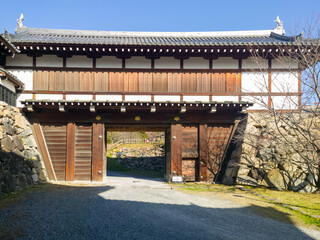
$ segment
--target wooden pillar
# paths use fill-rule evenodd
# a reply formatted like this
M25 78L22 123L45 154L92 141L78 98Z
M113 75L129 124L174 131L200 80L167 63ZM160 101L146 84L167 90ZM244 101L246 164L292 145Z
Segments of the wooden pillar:
M182 138L182 125L180 124L172 124L171 127L171 140L170 138L171 144L171 174L175 174L174 173L177 175L182 176L182 146L181 142Z
M199 181L207 181L207 171L208 153L207 134L207 124L200 124L199 127L199 151Z
M105 143L104 128L104 124L100 123L95 123L93 124L92 135L93 133L92 140L92 181L103 181L103 179L105 175L105 170L106 172L104 161L105 163L105 146L104 148Z
M165 157L164 172L165 176L164 177L166 181L168 181L170 180L171 168L171 130L169 127L165 132Z
M67 147L66 166L66 181L74 181L74 172L75 168L74 164L75 160L75 133L76 125L73 123L68 123L67 126Z

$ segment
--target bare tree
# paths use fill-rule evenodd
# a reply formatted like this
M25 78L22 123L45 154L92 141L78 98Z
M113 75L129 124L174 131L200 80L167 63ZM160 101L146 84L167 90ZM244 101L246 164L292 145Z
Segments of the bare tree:
M259 78L254 81L262 94L258 97L249 97L258 105L266 110L263 113L250 116L252 121L256 121L256 125L261 130L252 132L243 130L241 136L238 140L252 139L252 145L256 145L260 141L270 145L270 149L265 160L272 162L276 165L281 167L285 164L293 164L304 170L307 174L308 181L316 189L320 190L320 101L319 78L320 68L319 64L320 60L320 17L307 23L305 27L301 28L303 32L291 39L292 45L284 45L280 44L274 48L272 52L267 52L262 47L250 46L251 52L256 65L260 67L254 71L260 71ZM280 70L277 72L269 72L265 65L267 60L272 58L275 64L282 65L285 70ZM289 185L291 180L298 179L292 172L289 178ZM302 96L298 96L297 89L302 91ZM295 81L298 85L293 84ZM272 76L270 80L270 73Z

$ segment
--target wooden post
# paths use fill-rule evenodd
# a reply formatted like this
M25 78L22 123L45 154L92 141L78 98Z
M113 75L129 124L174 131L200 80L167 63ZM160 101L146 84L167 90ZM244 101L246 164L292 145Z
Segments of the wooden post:
M105 153L105 143L104 128L104 124L100 123L93 123L93 127L92 132L93 136L92 137L92 181L99 181L99 182L103 181L103 176L104 178L105 174L106 169L104 169Z
M75 131L76 127L74 123L68 123L67 126L67 147L66 166L66 181L74 181L74 174L75 150Z
M200 124L199 127L199 170L199 181L207 181L207 169L208 153L207 134L207 124Z
M164 168L165 175L164 177L166 181L168 181L170 180L171 168L171 132L169 127L165 132L165 166L164 164L165 170Z
M180 124L172 124L171 127L171 140L170 138L171 144L171 174L175 174L174 173L177 175L182 176L182 146L181 142L182 134L182 125Z

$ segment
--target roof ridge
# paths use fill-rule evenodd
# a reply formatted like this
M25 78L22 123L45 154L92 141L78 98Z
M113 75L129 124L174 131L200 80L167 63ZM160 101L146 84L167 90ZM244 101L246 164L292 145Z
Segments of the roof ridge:
M29 28L23 27L25 28L17 28L16 32L12 36L18 35L31 34L54 35L61 35L84 36L88 36L88 35L92 36L101 37L105 36L110 37L114 36L129 37L218 37L222 36L226 37L243 36L270 36L272 32L277 32L277 30L259 30L237 31L212 31L190 32L159 32L137 31L108 31L86 30L79 30L57 29L33 28Z

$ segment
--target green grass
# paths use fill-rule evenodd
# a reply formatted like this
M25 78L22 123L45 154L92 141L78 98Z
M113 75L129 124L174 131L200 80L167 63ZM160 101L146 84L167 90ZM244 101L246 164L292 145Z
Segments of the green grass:
M205 194L205 196L218 196L252 208L257 214L267 217L273 218L280 221L290 223L296 225L300 225L317 229L320 230L320 194L304 193L300 193L288 191L279 191L271 190L266 188L246 187L245 188L251 191L243 191L234 186L228 186L217 184L188 183L186 184L171 184L175 187L185 192L196 194Z

